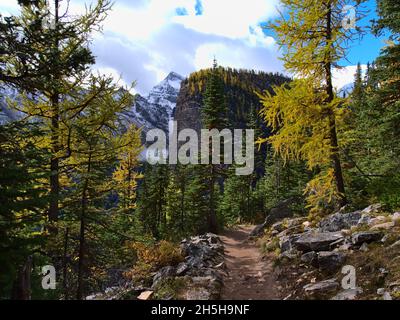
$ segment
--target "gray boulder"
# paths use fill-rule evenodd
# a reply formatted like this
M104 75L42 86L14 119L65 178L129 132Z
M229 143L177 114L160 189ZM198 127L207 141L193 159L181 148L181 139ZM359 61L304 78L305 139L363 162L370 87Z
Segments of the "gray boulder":
M187 263L183 262L179 264L176 269L176 274L177 276L181 276L185 275L185 274L189 269L189 267Z
M279 233L283 231L284 229L285 231L285 226L283 222L281 220L280 222L274 223L271 228L273 231L277 231Z
M161 269L154 275L153 280L152 288L156 287L159 282L164 279L174 277L176 274L176 268L172 266L167 266Z
M363 213L357 224L360 225L369 225L372 218L370 218L372 217L368 214Z
M303 287L305 294L310 297L320 299L326 298L327 296L336 292L339 288L339 283L335 280L337 279L330 279L316 283L312 283L307 285Z
M373 231L366 231L364 232L358 232L353 234L351 238L353 245L361 245L364 243L370 243L379 241L383 238L383 234L381 232Z
M290 260L297 259L299 256L300 258L301 253L295 249L291 249L284 252L279 255L279 259L286 259Z
M342 253L338 252L333 252L326 251L322 252L319 252L317 262L318 260L318 267L320 270L332 273L338 271L345 261L346 257L346 255Z
M301 257L301 261L306 264L317 268L318 266L318 256L316 252L315 251L311 251L311 252L304 253Z
M263 235L264 231L267 226L265 222L262 224L258 225L250 232L249 237L258 237Z
M344 237L340 233L328 232L310 232L302 235L296 240L294 244L297 249L303 252L315 251L319 252L320 251L328 251L330 246L334 242Z
M282 253L288 251L289 251L295 248L294 243L299 239L300 235L290 235L288 236L284 236L279 239L279 246Z
M332 298L330 299L333 300L339 300L343 301L348 300L355 300L359 294L360 294L364 291L360 288L355 288L357 289L350 289L344 290L340 292Z
M373 204L362 210L363 215L364 213L367 214L376 213L381 211L383 207L382 204L379 203Z
M331 215L325 218L319 222L319 229L323 232L335 232L340 231L344 229L349 229L353 226L357 225L362 215L361 211L357 211L349 213L341 213L339 212Z
M271 226L275 223L284 219L293 217L293 210L289 207L298 201L294 198L290 199L284 200L278 203L275 207L271 209L265 220L263 224L257 225L254 229L248 236L253 237L261 236L266 228Z
M291 208L290 207L294 204L296 203L296 199L293 198L291 199L284 200L278 203L277 206L271 209L265 221L266 226L270 226L274 223L284 219L293 217L293 212Z

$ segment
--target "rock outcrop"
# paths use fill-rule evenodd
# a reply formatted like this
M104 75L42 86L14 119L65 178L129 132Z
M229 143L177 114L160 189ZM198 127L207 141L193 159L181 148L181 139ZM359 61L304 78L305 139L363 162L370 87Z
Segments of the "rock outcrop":
M88 300L124 300L141 299L145 300L157 297L160 299L168 299L175 298L187 300L211 300L218 299L222 288L222 277L225 269L224 258L224 247L219 237L213 234L209 233L204 235L193 237L186 239L181 242L181 248L182 252L185 257L185 261L175 266L166 266L154 273L151 286L146 287L130 282L126 282L123 286L108 288L104 292L91 295L86 298ZM176 297L169 296L166 287L172 287L180 292L170 292L177 295Z
M391 213L385 212L381 204L374 204L362 210L346 213L342 211L329 215L316 224L301 218L287 218L270 225L266 232L266 240L265 247L269 252L279 250L277 256L277 271L283 287L291 288L283 294L290 299L330 299L334 300L379 299L400 298L400 285L390 285L394 283L400 283L400 273L397 266L400 237L400 213ZM357 281L356 287L342 287L341 280L353 270ZM377 285L382 286L377 295Z

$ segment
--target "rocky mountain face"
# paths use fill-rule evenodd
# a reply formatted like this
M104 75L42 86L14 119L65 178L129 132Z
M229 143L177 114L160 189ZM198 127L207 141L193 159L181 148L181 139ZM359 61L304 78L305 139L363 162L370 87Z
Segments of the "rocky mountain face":
M256 113L261 107L260 100L256 93L261 93L266 90L271 90L273 85L280 85L286 82L290 81L290 79L280 74L260 72L256 72L252 70L238 70L220 67L218 71L224 83L226 100L228 107L228 118L232 128L239 129L247 128L251 112L257 118ZM201 108L203 101L207 79L210 73L211 69L205 69L191 74L188 79L185 79L182 84L177 101L175 119L178 123L179 130L187 128L191 128L198 131L202 128L201 119ZM258 128L265 131L266 129L260 120L256 119Z
M133 122L137 126L142 128L144 133L154 128L163 129L166 133L168 130L168 122L173 116L181 84L184 78L175 72L171 72L166 78L151 90L147 97L144 97L138 94L135 98L135 103L129 111L125 113L129 120Z

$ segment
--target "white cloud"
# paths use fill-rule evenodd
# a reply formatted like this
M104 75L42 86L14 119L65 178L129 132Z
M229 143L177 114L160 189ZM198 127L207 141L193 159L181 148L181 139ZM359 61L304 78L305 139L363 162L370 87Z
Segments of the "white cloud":
M116 65L121 63L109 59L105 62L102 54L97 54L99 63L105 64L121 71L125 80L138 79L138 92L147 92L150 88L149 81L142 81L149 78L144 72L152 74L151 78L160 80L171 71L175 71L185 76L198 69L211 66L214 54L221 65L237 68L245 68L260 69L268 71L282 71L281 63L276 58L278 54L274 39L265 35L260 26L260 22L265 22L277 14L276 8L279 0L251 0L243 1L221 0L201 0L202 14L197 16L196 7L197 0L153 0L141 1L139 6L132 5L126 1L117 1L105 23L104 28L105 33L101 42L103 46L108 47L111 55L113 50L106 40L110 37L124 39L124 46L130 48L124 53L133 52L137 55L145 56L144 60L139 61L132 58L131 64L136 64L135 70L140 72L136 74L127 74L128 70L120 70ZM119 52L118 56L124 55L124 62L130 59L124 54ZM178 8L185 15L177 15ZM95 40L94 49L98 44L99 40Z
M249 37L250 29L257 27L260 22L265 22L265 20L274 16L278 13L276 9L279 1L275 0L251 0L243 1L221 0L202 0L202 4L203 10L202 15L192 15L178 16L174 17L174 21L181 23L186 27L202 33L217 35L233 39Z
M276 7L280 0L248 0L244 1L230 0L116 0L112 10L103 24L104 33L95 35L92 47L97 60L96 67L103 72L120 75L125 83L137 82L136 90L141 93L145 93L172 70L186 76L200 68L211 67L214 54L220 65L236 68L246 68L269 71L282 71L282 63L277 59L278 53L274 39L265 35L259 24L277 15ZM70 11L75 14L84 11L84 4L94 3L96 0L76 0L70 2ZM0 0L0 7L6 4L16 8L16 0ZM199 16L196 7L197 2L201 3L202 12ZM177 9L184 14L178 16Z
M0 0L0 12L1 14L6 16L12 14L17 14L19 9L18 2L15 0Z
M357 64L353 66L349 66L338 69L334 69L333 72L333 82L336 89L340 89L349 84L353 83L354 81L357 68ZM362 70L364 75L367 69L367 65L361 65Z

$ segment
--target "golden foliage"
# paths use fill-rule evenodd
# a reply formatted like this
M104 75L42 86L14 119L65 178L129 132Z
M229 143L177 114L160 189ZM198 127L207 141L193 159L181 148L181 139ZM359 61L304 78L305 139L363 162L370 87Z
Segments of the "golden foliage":
M326 96L325 92L317 90L312 79L296 79L289 85L278 87L274 87L275 95L268 92L260 96L263 107L259 113L273 131L273 135L267 139L259 139L258 144L268 142L273 146L275 153L285 161L296 160L305 160L309 170L321 170L320 174L310 182L306 190L310 207L318 208L321 202L330 202L337 199L337 193L334 178L334 173L331 167L331 157L333 152L330 133L331 117L333 117L337 127L340 127L349 109L340 107L345 101L337 97L330 103L325 102Z
M151 272L159 269L166 266L172 265L176 265L184 260L183 254L178 246L171 242L163 240L158 243L154 245L151 245L139 242L135 242L131 244L131 248L135 250L137 255L138 260L136 264L133 269L124 275L128 278L139 278L143 277L147 275Z
M113 174L113 178L116 185L116 189L118 192L122 206L126 209L134 209L136 206L136 196L137 180L143 177L135 171L139 164L139 155L142 150L140 136L141 130L133 126L130 126L127 131L120 139L119 143L122 147L119 151L119 165Z
M333 68L339 66L340 60L345 57L349 40L356 36L356 32L343 28L341 12L346 1L342 0L282 0L282 4L287 13L269 25L277 36L277 42L284 53L282 58L286 70L297 78L290 84L273 88L276 95L267 92L260 96L263 107L260 114L275 133L270 139L259 139L258 144L266 142L271 143L277 155L281 156L285 161L292 160L303 160L307 162L309 170L317 174L306 189L310 206L315 209L319 207L321 203L331 203L339 194L342 203L346 195L340 195L336 189L343 191L342 173L333 171L341 168L339 152L344 145L344 141L350 141L351 137L346 139L347 133L344 124L345 115L348 111L346 99L339 98L334 91L332 82L333 78L332 73ZM357 8L363 1L362 0L354 4Z

